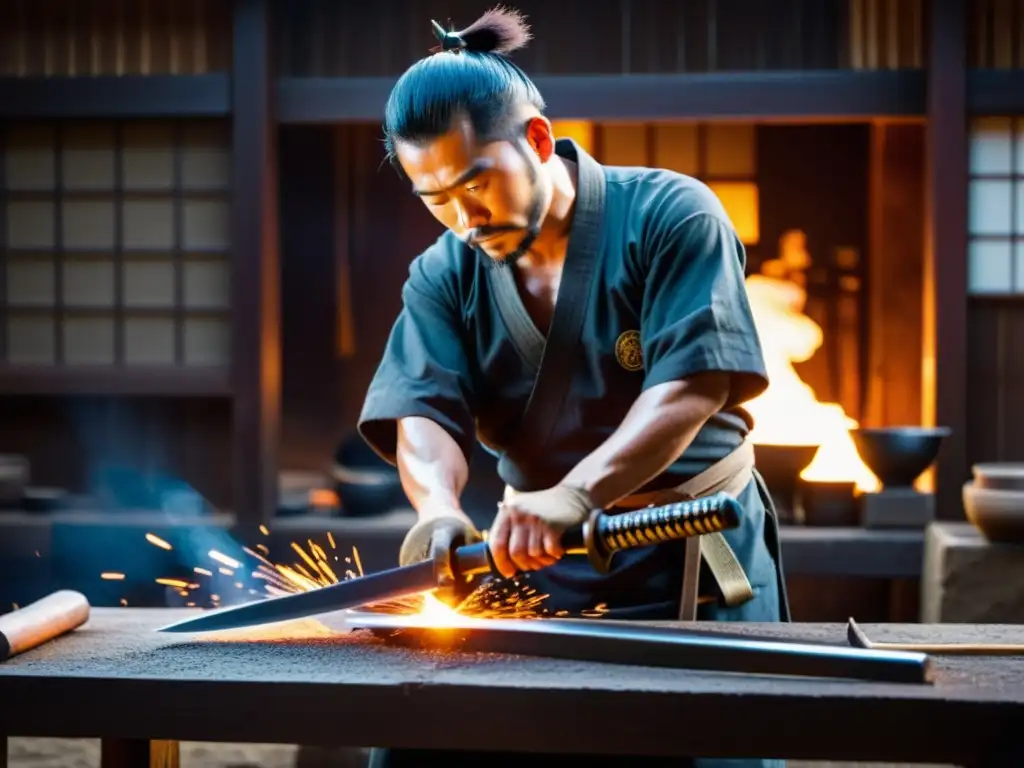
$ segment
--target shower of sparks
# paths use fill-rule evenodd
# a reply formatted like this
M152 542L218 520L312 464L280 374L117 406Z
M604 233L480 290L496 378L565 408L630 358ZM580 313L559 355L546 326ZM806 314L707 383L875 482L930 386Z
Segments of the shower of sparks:
M271 561L269 549L264 543L242 548L246 556L245 563L216 550L206 553L211 563L193 566L191 578L160 577L155 582L170 588L185 601L186 607L210 606L219 607L223 598L213 590L226 588L247 599L281 596L311 591L363 576L364 572L358 549L352 546L349 554L339 551L333 534L327 532L327 547L308 539L304 545L293 541L289 547L295 558L291 563ZM569 616L567 611L550 611L543 606L548 595L540 593L529 584L529 576L482 583L456 606L448 606L429 593L370 605L364 610L392 614L421 614L437 617L443 625L445 612L476 618L509 618L528 619ZM171 544L149 532L144 538L152 545L165 550L172 549ZM579 615L595 618L605 614L608 608L603 604ZM126 578L124 573L103 572L101 579L122 581ZM269 537L269 529L260 525L261 534Z

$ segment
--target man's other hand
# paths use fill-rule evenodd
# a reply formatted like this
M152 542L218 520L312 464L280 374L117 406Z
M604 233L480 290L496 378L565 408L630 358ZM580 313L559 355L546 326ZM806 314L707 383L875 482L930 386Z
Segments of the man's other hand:
M451 513L423 515L405 536L399 554L399 564L403 566L430 559L436 551L450 552L452 548L481 541L482 537L467 516L454 509Z
M499 505L499 510L489 534L488 541L496 568L504 577L511 577L518 571L532 571L552 565L565 554L561 542L561 534L566 530L585 521L593 508L588 494L582 489L561 485L541 491L518 494Z

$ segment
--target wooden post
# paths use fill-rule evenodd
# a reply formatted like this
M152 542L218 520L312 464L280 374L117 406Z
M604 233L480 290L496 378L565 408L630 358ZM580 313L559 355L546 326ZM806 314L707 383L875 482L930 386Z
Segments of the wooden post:
M179 742L175 741L136 739L101 739L101 768L179 768L180 762Z
M273 70L270 41L271 12L269 0L236 0L234 7L233 115L233 199L231 233L232 245L233 313L233 507L240 527L251 528L270 521L277 511L278 460L281 401L280 305L277 202L277 143L273 99Z
M924 423L950 427L954 432L943 446L934 476L938 518L963 519L960 489L969 475L967 453L967 369L967 229L968 149L966 97L966 41L967 17L965 0L932 0L930 19L930 48L928 66L927 221L925 241L925 297L923 401Z

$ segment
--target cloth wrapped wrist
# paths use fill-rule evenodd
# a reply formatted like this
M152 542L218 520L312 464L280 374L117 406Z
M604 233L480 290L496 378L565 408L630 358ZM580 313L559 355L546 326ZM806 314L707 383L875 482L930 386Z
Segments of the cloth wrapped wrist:
M419 520L406 534L399 553L399 564L403 566L430 559L436 548L444 548L447 552L453 548L482 541L482 537L472 524L460 517L451 516L433 517Z

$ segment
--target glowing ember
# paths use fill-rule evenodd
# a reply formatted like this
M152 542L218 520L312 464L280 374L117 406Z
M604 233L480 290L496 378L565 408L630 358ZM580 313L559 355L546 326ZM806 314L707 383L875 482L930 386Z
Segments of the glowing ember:
M102 580L121 581L125 579L125 574L117 572L103 572L100 576Z
M145 536L146 540L152 544L168 551L172 550L172 546L168 542L152 533L147 533Z
M783 237L781 258L766 263L762 274L751 275L746 282L752 313L760 337L770 384L763 394L745 406L756 424L749 437L754 444L799 446L804 445L820 446L812 462L801 473L801 479L814 482L853 482L860 492L877 491L881 484L860 458L848 432L859 423L847 415L840 404L819 402L813 389L802 380L792 364L811 359L823 342L822 328L803 312L807 297L806 290L796 281L789 279L790 275L800 276L811 260L804 249L802 233L794 232Z

